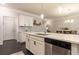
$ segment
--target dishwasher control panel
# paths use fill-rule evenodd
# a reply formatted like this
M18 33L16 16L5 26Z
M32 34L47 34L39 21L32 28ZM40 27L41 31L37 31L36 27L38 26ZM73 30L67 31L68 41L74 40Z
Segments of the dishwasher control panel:
M61 41L55 39L45 38L45 42L49 43L53 45L54 45L67 49L71 50L71 43L67 42Z

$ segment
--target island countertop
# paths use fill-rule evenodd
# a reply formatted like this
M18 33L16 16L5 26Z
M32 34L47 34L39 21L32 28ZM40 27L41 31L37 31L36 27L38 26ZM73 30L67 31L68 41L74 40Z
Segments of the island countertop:
M72 43L77 44L79 44L79 35L69 34L65 34L53 33L45 33L48 35L42 35L36 34L39 32L24 32L27 34L40 37L45 38L49 38L61 41Z

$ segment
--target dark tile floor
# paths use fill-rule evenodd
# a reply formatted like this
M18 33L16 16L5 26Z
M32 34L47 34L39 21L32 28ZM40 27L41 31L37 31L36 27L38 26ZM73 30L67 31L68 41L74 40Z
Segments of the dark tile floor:
M25 43L16 42L18 41L14 39L10 39L12 40L7 40L3 42L3 45L0 45L0 55L8 55L21 51L26 55L34 55L32 53L25 48Z
M0 55L9 55L13 53L15 53L22 50L22 44L18 42L16 41L18 40L12 39L11 40L7 40L3 42L3 45L0 45Z

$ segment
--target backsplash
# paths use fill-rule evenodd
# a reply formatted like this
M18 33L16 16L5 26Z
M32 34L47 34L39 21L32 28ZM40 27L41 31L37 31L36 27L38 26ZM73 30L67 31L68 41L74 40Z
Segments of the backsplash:
M24 31L29 32L46 32L46 28L43 26L20 26L19 29L20 32L26 32Z
M51 22L49 29L52 30L50 31L55 33L57 30L61 30L61 28L69 28L69 30L73 30L78 32L76 33L79 34L79 15L74 15L72 16L68 16L56 18L54 18L51 20L52 24ZM73 20L71 23L70 20Z

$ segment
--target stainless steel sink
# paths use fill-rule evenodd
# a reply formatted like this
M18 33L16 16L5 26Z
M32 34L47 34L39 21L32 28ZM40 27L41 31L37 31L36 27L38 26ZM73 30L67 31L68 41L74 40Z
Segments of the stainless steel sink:
M38 35L50 35L47 33L35 33Z

